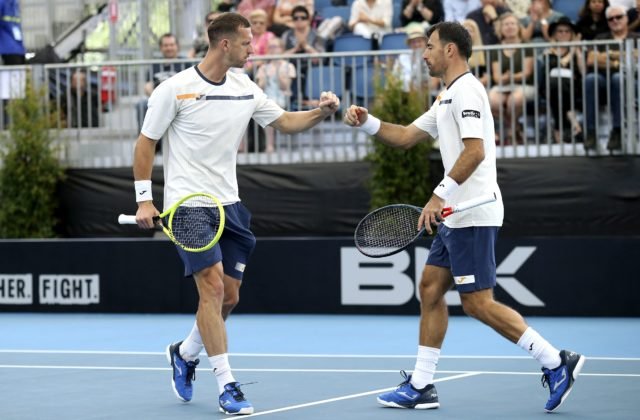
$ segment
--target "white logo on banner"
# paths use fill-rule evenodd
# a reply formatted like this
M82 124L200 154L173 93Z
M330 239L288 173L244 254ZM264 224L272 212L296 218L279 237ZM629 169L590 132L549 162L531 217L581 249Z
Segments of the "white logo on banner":
M415 247L414 252L415 270L413 279L405 273L410 264L411 260L408 250L388 257L374 259L364 256L353 247L342 247L341 252L341 304L346 305L403 305L410 301L414 294L419 300L419 284L424 266L429 250L422 247ZM497 285L501 287L515 300L523 306L546 306L542 301L513 276L535 251L537 247L515 247L507 257L497 267ZM457 291L453 290L446 293L445 298L449 305L460 305L461 301Z
M0 274L0 304L28 305L33 303L32 282L32 274Z
M99 274L84 275L72 274L44 274L39 276L39 292L40 304L79 305L96 304L100 302Z

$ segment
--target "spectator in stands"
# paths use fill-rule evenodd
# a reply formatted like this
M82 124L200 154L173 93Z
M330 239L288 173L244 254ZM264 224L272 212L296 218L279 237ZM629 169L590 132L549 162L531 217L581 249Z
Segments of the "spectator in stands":
M473 11L481 7L481 0L445 0L443 2L445 17L445 21L456 21L461 22Z
M190 66L190 64L184 63L164 62L166 63L156 63L152 65L147 82L144 87L144 92L147 97L139 101L136 107L137 115L139 126L141 128L146 114L148 103L148 98L156 87L162 82L181 71ZM179 45L176 36L170 33L166 33L160 37L159 42L160 53L165 60L173 61L179 58Z
M295 6L292 12L293 28L285 32L282 37L286 54L315 54L325 51L325 42L311 26L311 16L305 6ZM314 63L318 62L314 60Z
M392 32L392 26L393 8L391 0L355 0L352 4L348 27L355 35L359 35L369 39L379 39L386 33Z
M636 0L636 5L628 10L627 13L629 21L629 30L638 32L640 29L640 0Z
M558 144L562 141L570 143L575 136L577 142L582 142L581 127L576 117L575 109L580 109L582 86L582 76L585 70L584 57L580 47L571 47L554 45L554 43L564 43L577 40L577 28L568 17L563 17L549 25L549 34L552 40L551 48L546 49L542 57L543 68L548 71L549 92L551 96L547 98L547 103L551 110L554 122L554 139Z
M393 65L393 72L403 81L403 91L408 92L411 90L426 91L430 78L427 65L424 60L423 55L427 45L427 37L422 25L413 23L407 31L407 44L411 50L411 53L403 53L398 56Z
M470 69L485 87L488 86L489 78L487 70L487 58L485 52L480 50L479 47L483 47L482 38L477 25L476 22L470 19L465 19L462 24L471 36L473 49L472 54L468 61Z
M242 15L249 20L252 10L261 9L265 11L267 15L267 21L265 29L269 27L273 24L273 16L276 3L276 0L241 0L237 7L237 12Z
M524 18L528 15L531 4L531 0L504 0L504 5L515 15L520 19Z
M20 65L25 64L25 49L23 42L19 4L18 0L1 0L0 5L0 65Z
M518 18L510 12L501 15L499 22L501 44L505 47L500 50L493 50L491 56L491 74L494 85L489 92L489 98L493 115L497 121L502 114L504 120L506 137L505 144L514 141L521 143L524 139L521 131L517 126L518 120L522 113L525 101L535 99L536 90L532 82L532 78L534 66L533 54L530 49L520 49L516 47L522 43L521 33L522 27Z
M305 6L296 6L292 11L292 17L294 24L294 28L286 31L282 37L284 42L285 54L313 54L320 53L325 51L325 42L311 26L311 17ZM296 101L300 96L304 101L305 97L298 90L298 85L302 87L302 91L304 92L306 77L309 63L314 64L320 63L318 58L296 60L295 66L298 70L299 82L294 82L292 86L292 96Z
M219 16L222 12L216 11L212 11L206 14L204 25L204 30L201 36L199 36L195 39L192 47L186 55L190 58L200 58L205 56L208 49L208 44L209 44L207 32L208 26L215 18Z
M276 37L273 33L267 30L267 13L261 9L254 9L250 13L248 18L251 25L251 31L253 36L251 42L253 49L253 57L265 55L268 53L268 44L270 40ZM263 63L252 58L252 60L248 61L245 70L250 73Z
M478 26L482 39L484 45L494 45L499 43L498 35L497 37L499 17L509 11L506 7L499 5L499 0L481 0L481 7L478 8L469 13L466 18L475 21Z
M597 34L606 33L610 30L609 29L606 18L605 11L609 6L609 0L586 0L578 15L577 28L582 40L593 40Z
M564 15L560 12L556 11L551 8L551 0L532 0L528 16L522 19L523 30L522 37L525 42L546 42L550 41L548 30L550 24L556 21Z
M607 149L614 150L621 148L621 108L620 104L621 96L621 70L624 58L617 45L599 45L596 49L590 50L587 57L587 65L590 71L585 78L585 97L587 112L587 133L584 146L586 150L596 148L597 133L595 132L596 124L596 107L600 105L594 102L597 88L599 100L607 99L607 87L610 95L610 105L612 119L611 127ZM605 10L610 32L595 36L594 40L614 40L639 39L640 35L629 31L626 10L623 6L611 6ZM610 73L607 81L607 67Z
M97 88L92 89L89 95L87 88L87 76L85 72L77 70L72 73L70 81L69 87L61 97L61 119L66 121L68 127L99 127L99 122L100 103Z
M256 74L256 84L264 91L266 95L284 109L289 109L289 101L291 94L291 85L292 81L296 76L296 70L293 64L284 59L280 59L267 62L261 65ZM279 38L275 37L269 40L268 47L268 55L283 55L283 41ZM270 126L265 127L266 135L266 152L270 153L274 151L275 139L275 129Z
M423 24L424 28L444 20L444 9L441 0L403 0L400 22L403 27L414 22Z
M294 26L292 15L293 9L296 6L300 5L305 7L312 18L315 15L314 4L313 0L278 0L273 14L273 23L269 30L280 37L288 29L292 29Z

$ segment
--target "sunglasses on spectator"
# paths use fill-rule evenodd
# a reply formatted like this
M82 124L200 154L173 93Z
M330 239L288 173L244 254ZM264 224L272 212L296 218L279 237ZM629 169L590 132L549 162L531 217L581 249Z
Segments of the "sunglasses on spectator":
M612 22L615 20L620 20L626 15L615 15L607 18L607 21Z
M293 20L296 21L303 21L308 19L308 17L307 16L297 15L298 16L293 16Z

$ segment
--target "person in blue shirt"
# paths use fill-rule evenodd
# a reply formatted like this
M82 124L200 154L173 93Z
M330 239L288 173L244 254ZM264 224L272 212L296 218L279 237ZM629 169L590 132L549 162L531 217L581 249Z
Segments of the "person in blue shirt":
M23 43L23 38L21 26L21 21L19 5L17 0L0 0L0 54L2 61L0 64L7 65L17 65L25 63L25 49Z

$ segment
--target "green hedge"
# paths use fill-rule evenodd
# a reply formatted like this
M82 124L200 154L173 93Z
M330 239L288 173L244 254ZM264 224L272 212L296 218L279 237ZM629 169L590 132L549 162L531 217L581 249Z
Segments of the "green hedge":
M372 164L372 177L369 187L371 194L371 209L394 203L403 203L424 206L427 202L431 195L431 183L429 175L429 156L431 148L431 143L421 143L408 150L395 149L373 140L373 151L366 157ZM378 80L376 84L376 99L371 109L371 114L386 122L407 126L426 111L428 92L413 90L407 93L403 91L403 82L389 71L385 77L384 85Z
M52 118L47 112L42 99L46 97L44 90L35 90L31 83L28 74L24 98L10 100L8 107L10 134L1 136L0 153L0 238L43 238L55 236L54 229L56 224L55 211L58 204L56 193L57 184L63 177L63 170L57 158L52 136L50 132Z

